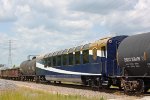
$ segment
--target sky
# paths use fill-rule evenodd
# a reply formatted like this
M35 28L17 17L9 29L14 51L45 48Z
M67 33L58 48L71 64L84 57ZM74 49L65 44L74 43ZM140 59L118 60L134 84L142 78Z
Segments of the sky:
M83 44L89 43L104 37L120 35L131 35L138 34L150 31L150 0L58 0L0 0L0 60L0 64L8 64L9 46L9 40L11 40L12 50L12 61L13 65L19 66L22 61L26 60L28 55L39 55L64 49L69 48Z

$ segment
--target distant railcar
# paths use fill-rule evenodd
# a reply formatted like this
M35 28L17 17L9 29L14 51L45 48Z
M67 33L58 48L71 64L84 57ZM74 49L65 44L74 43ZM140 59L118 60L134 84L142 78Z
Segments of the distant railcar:
M8 77L14 79L20 79L20 68L11 68L13 69L8 69Z
M9 73L7 69L3 70L1 70L1 74L2 78L8 78L8 73Z
M42 75L37 75L36 66L36 61L41 57L37 58L35 57L31 60L27 60L21 63L20 66L21 80L33 80L31 81L35 80L37 82L41 80L45 80L45 77Z
M20 64L21 78L21 80L26 80L30 79L33 80L35 78L36 74L36 69L35 71L36 63L36 59L32 59L34 60L29 60L25 61Z
M4 78L11 79L15 79L19 80L21 75L20 74L20 68L13 68L9 69L1 70L1 77Z

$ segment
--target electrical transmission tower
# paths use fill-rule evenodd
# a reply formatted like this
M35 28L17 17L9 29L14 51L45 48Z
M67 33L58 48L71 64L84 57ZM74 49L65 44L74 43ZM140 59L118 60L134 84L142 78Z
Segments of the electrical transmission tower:
M12 52L15 48L12 48L14 44L14 41L16 41L16 40L2 40L0 41L0 47L1 49L5 49L8 50L8 64L7 65L8 67L12 67ZM6 66L7 60L5 64ZM4 52L4 54L6 53ZM5 55L3 55L4 57ZM7 42L6 41L7 41ZM6 44L7 43L7 44Z
M11 53L12 49L12 40L9 40L8 44L9 42L9 51L8 62L8 66L11 67L12 67L12 51Z

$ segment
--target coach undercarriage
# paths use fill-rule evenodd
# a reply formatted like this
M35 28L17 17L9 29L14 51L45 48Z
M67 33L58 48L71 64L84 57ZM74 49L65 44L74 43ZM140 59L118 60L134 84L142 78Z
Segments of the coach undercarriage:
M150 87L150 83L149 85L150 81L150 78L148 77L125 77L121 79L121 87L125 90L123 91L127 94L135 93L139 94L144 93L148 91Z
M108 89L112 84L112 80L110 78L99 76L82 76L81 78L82 82L84 85L92 87L94 89L99 89L97 90L102 89Z
M150 87L150 78L136 77L137 78L131 77L126 78L124 77L114 77L116 78L112 77L114 78L111 77L107 78L109 77L95 76L82 76L81 78L82 82L84 85L92 87L94 89L98 89L98 90L102 89L106 89L110 88L111 85L116 86L120 89L124 90L124 93L127 94L139 94L144 93L148 91Z
M42 81L46 81L45 76L43 75L39 76L31 75L33 76L29 76L23 75L25 76L20 76L19 80L20 79L22 81L34 81L38 83L38 82Z

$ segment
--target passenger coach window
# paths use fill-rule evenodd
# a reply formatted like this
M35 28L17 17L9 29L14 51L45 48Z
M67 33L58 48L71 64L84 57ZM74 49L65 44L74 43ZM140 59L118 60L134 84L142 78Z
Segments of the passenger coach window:
M101 48L101 55L102 57L106 57L106 47L104 46L102 47Z
M69 53L69 65L73 65L73 53Z
M51 57L47 58L47 64L50 68L51 66Z
M88 63L89 63L89 50L84 50L83 53L83 64Z
M44 65L44 67L47 67L48 65L47 57L46 59L45 57L42 61L42 62Z
M64 54L63 57L63 65L67 65L67 54Z
M76 52L75 53L75 62L76 64L80 64L80 51Z
M57 56L57 66L61 66L61 56L59 56L61 55Z
M93 51L93 59L96 60L97 58L97 48L94 48Z
M56 66L56 56L54 56L53 59L53 66Z

